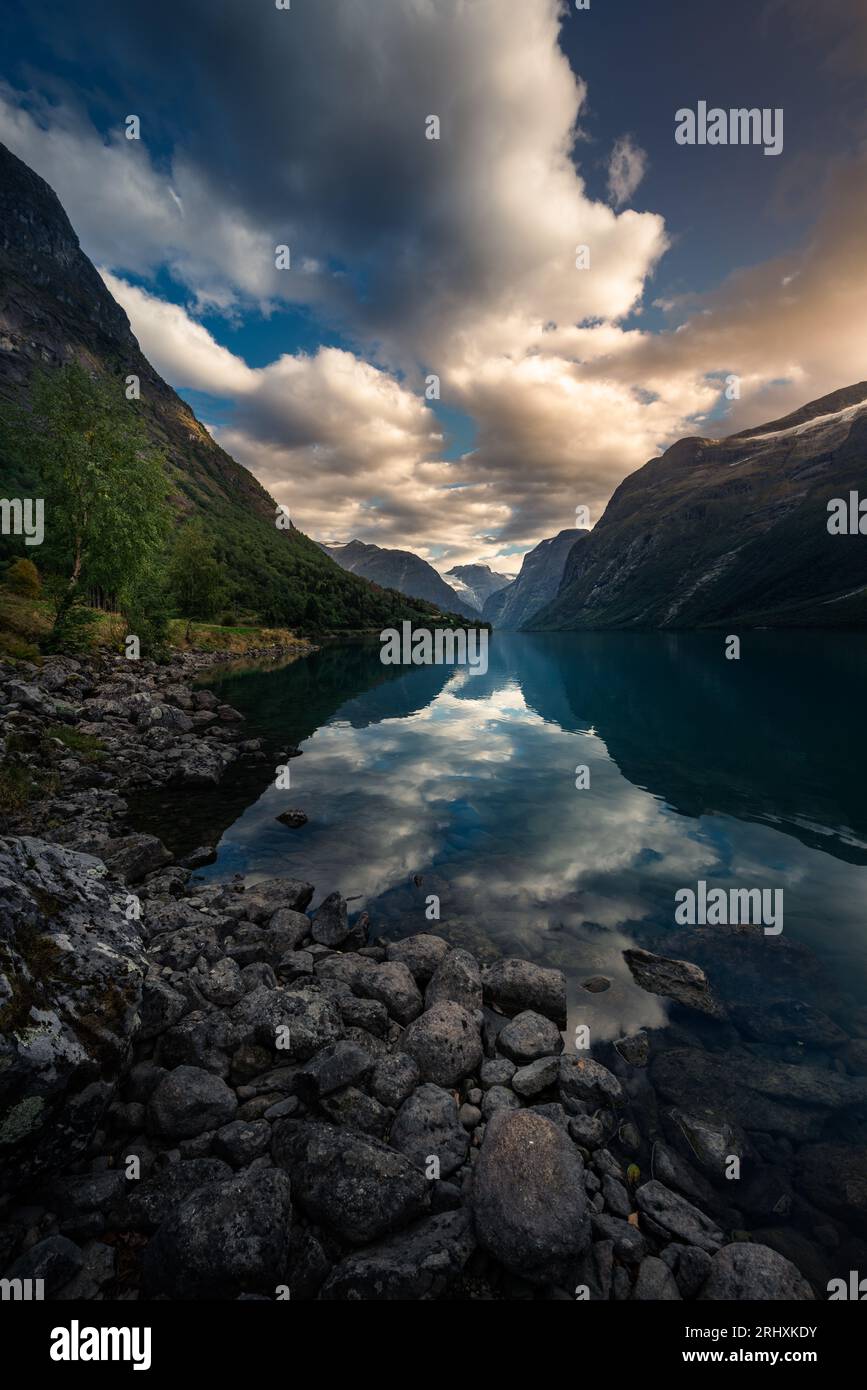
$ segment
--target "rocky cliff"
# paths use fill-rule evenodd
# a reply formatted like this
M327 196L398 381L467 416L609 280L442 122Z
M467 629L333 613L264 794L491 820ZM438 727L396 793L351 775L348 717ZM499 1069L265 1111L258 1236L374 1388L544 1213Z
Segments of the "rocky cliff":
M557 598L533 619L532 626L545 629L601 627L656 628L733 626L860 626L867 620L867 543L862 535L831 535L828 530L828 502L857 490L867 495L867 381L812 402L783 419L721 439L685 438L621 482L586 544L571 551Z

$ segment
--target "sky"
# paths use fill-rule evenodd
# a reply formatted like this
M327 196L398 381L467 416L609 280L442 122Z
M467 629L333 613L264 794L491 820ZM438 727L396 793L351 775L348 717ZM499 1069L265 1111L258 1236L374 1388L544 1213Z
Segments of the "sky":
M856 0L734 0L719 5L632 0L470 0L246 0L69 0L61 7L6 0L0 20L0 139L50 183L149 358L230 453L252 470L303 531L330 544L354 539L416 551L440 568L479 561L513 574L530 547L574 523L582 506L594 524L621 479L685 434L724 435L774 418L826 393L867 378L867 4ZM678 110L707 107L782 111L782 147L677 143ZM127 139L130 115L138 118L140 139Z

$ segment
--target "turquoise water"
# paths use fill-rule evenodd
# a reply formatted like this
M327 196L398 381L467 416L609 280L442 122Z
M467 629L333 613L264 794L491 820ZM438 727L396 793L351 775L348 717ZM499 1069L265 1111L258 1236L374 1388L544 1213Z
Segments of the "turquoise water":
M723 634L622 634L492 635L487 674L473 676L464 669L382 667L377 642L332 646L277 670L235 668L208 683L248 717L247 733L266 738L268 762L238 770L219 791L150 797L143 810L175 850L219 839L217 860L201 877L292 875L316 884L316 902L336 889L370 914L374 938L434 929L486 959L516 953L568 971L573 1023L591 1007L597 1040L665 1023L671 1005L635 986L620 953L633 944L696 958L694 931L685 951L674 918L674 892L704 879L709 886L783 889L785 926L781 938L765 937L762 967L749 986L758 997L779 995L774 976L784 970L791 993L792 946L808 947L799 996L819 1005L853 1032L852 1020L867 1003L867 803L862 710L867 647L858 634L745 633L740 662L725 660ZM304 755L291 761L290 790L273 785L278 750L296 742ZM310 819L301 830L289 830L274 818L287 807L300 807ZM613 982L605 994L585 994L580 981L601 973ZM742 993L744 980L728 977L721 963L717 983L721 995ZM440 922L425 916L430 894L440 898ZM701 962L714 973L711 928ZM577 767L589 768L589 788L575 788Z

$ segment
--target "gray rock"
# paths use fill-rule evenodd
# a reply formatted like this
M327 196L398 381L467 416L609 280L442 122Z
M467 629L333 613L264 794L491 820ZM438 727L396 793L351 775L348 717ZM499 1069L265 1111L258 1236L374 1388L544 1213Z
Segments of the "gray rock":
M374 1098L356 1087L350 1086L320 1099L320 1107L336 1125L381 1139L385 1138L391 1113Z
M706 1281L711 1268L712 1258L708 1253L696 1247L673 1243L666 1246L661 1252L661 1256L674 1275L682 1299L694 1299Z
M340 1040L321 1049L299 1069L297 1076L296 1093L306 1100L315 1100L343 1087L363 1082L373 1069L373 1059L367 1051L354 1041Z
M486 968L482 976L485 1003L496 1005L506 1013L513 1014L529 1010L543 1015L562 1027L566 1026L566 980L562 971L539 966L521 959L505 958Z
M609 1175L603 1175L601 1182L601 1189L607 1209L614 1215L623 1219L627 1219L634 1209L626 1188L621 1182Z
M485 1093L482 1103L482 1115L486 1121L499 1111L506 1110L518 1110L522 1108L520 1099L509 1087L499 1086L493 1086Z
M476 1247L469 1216L465 1211L455 1211L429 1217L405 1231L342 1261L328 1278L320 1295L322 1300L375 1301L423 1301L441 1298L447 1295Z
M556 1084L559 1076L560 1059L557 1055L540 1058L521 1068L513 1076L511 1084L514 1091L523 1097L532 1097Z
M662 1260L653 1256L647 1256L642 1260L631 1298L637 1301L677 1301L682 1297L672 1272Z
M594 1149L605 1143L610 1135L610 1131L603 1122L599 1114L594 1115L578 1114L568 1118L568 1131L573 1140L582 1147L588 1149Z
M101 861L30 837L0 839L0 1186L7 1191L43 1172L57 1170L80 1154L110 1101L139 1023L143 983L147 968L139 922L125 918L126 890L108 877Z
M296 808L291 808L283 811L277 815L276 820L289 828L295 829L300 828L307 824L308 818L306 813Z
M156 975L150 975L143 985L139 1037L143 1040L155 1038L178 1022L189 1010L189 1003L186 997L173 988L164 980Z
M50 1299L82 1268L83 1258L81 1248L62 1235L53 1235L34 1244L5 1271L4 1276L7 1280L44 1280L44 1294Z
M480 1072L480 1080L482 1088L487 1089L493 1086L509 1086L517 1070L516 1064L507 1058L495 1058L483 1061Z
M218 1130L213 1139L213 1151L216 1156L226 1161L235 1169L249 1166L253 1161L270 1150L271 1128L266 1119L247 1122L239 1119Z
M311 933L314 941L332 948L340 947L346 942L352 932L348 922L348 908L345 900L339 893L334 892L324 899L312 919Z
M614 1045L618 1053L630 1066L639 1067L645 1067L649 1058L649 1040L647 1034L642 1031L615 1041Z
M664 1240L674 1240L701 1248L714 1255L724 1242L724 1235L709 1218L678 1194L672 1191L656 1180L651 1180L638 1188L635 1195L637 1207L642 1217L642 1222L652 1234L660 1232Z
M856 1225L863 1231L867 1230L867 1147L822 1143L803 1147L797 1155L795 1178L797 1189L821 1209L840 1216L843 1220Z
M370 1086L371 1093L381 1104L396 1109L403 1103L420 1082L420 1072L416 1060L407 1053L400 1052L377 1060L371 1077Z
M283 954L290 951L296 951L300 944L311 933L311 923L306 914L287 908L282 908L274 913L267 924L268 937L273 944L274 951Z
M275 1049L278 1038L283 1038L280 1053L282 1062L305 1061L321 1048L342 1038L344 1034L344 1025L334 1004L312 988L297 985L289 989L269 990L263 987L249 994L229 1012L230 1034L235 1047L250 1042ZM288 1028L288 1033L279 1033L283 1028Z
M111 873L129 884L137 883L148 874L161 868L174 858L158 838L149 834L134 833L122 837L102 841L96 851Z
M623 951L623 955L637 984L648 992L666 997L689 1008L715 1018L724 1018L725 1009L712 994L707 977L701 968L690 962L659 956L647 951L635 948Z
M438 1086L425 1082L402 1105L392 1125L390 1137L390 1146L407 1156L415 1166L425 1172L432 1156L439 1161L438 1177L447 1178L465 1162L469 1149L469 1136L459 1120L457 1105L452 1095Z
M767 1246L741 1242L724 1246L713 1257L708 1278L697 1297L701 1300L728 1301L813 1301L814 1295L810 1286L791 1262Z
M620 1259L633 1263L638 1263L645 1257L648 1247L648 1241L638 1228L627 1221L604 1213L591 1216L593 1236L612 1242L615 1255Z
M173 1163L152 1173L142 1180L127 1180L119 1211L114 1218L117 1229L153 1232L181 1202L194 1193L209 1185L231 1177L231 1169L223 1160L214 1157L190 1159Z
M245 994L245 986L241 970L236 961L228 957L211 965L199 983L199 987L205 998L218 1007L230 1007L238 1002Z
M464 1077L477 1073L482 1059L481 1038L474 1018L462 1006L451 1001L443 1001L434 1005L408 1026L402 1040L402 1050L414 1057L425 1080L444 1086L453 1086Z
M422 1014L423 1004L420 992L410 971L404 963L397 961L387 961L373 967L370 975L365 978L365 995L381 1001L393 1018L404 1027Z
M166 1076L159 1084L151 1097L148 1107L148 1124L150 1131L164 1138L175 1139L192 1138L208 1130L216 1129L234 1119L237 1108L237 1099L228 1086L218 1077L200 1068L189 1066L180 1066Z
M208 1186L186 1198L164 1221L145 1250L142 1263L144 1293L148 1298L162 1295L174 1299L236 1298L241 1293L262 1293L272 1297L289 1258L292 1212L289 1177L277 1169L254 1169Z
M301 913L308 907L314 891L313 885L299 880L274 878L260 881L246 889L241 900L245 917L256 923L269 921L277 911L284 908Z
M473 1208L479 1244L508 1269L533 1285L559 1282L588 1245L590 1234L582 1162L574 1146L559 1127L529 1111L496 1113L488 1123L474 1175Z
M498 1049L518 1064L530 1062L562 1051L563 1041L557 1026L547 1018L536 1012L529 1010L520 1013L500 1032L497 1042Z
M365 1245L399 1229L424 1213L430 1201L429 1184L416 1167L403 1155L375 1139L316 1122L289 1120L278 1121L274 1128L272 1151L274 1162L290 1171L296 1201L311 1220L324 1224L352 1245Z
M574 1110L576 1102L600 1105L618 1105L622 1103L623 1094L620 1082L609 1069L589 1056L570 1056L560 1058L559 1092L561 1100L566 1108Z
M447 943L442 937L420 933L397 942L389 943L386 948L388 960L405 963L420 986L427 985L437 968L450 949Z
M482 1117L482 1112L476 1105L465 1103L460 1106L458 1114L459 1123L468 1131L472 1131L481 1123Z
M468 951L456 949L449 952L437 967L426 988L424 1003L425 1009L442 1000L453 1000L471 1011L482 1008L482 990L481 975L478 963Z

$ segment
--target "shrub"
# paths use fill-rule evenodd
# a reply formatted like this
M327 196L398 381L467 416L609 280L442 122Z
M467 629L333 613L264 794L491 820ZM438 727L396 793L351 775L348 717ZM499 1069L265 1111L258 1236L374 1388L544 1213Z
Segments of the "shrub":
M38 571L35 565L31 560L24 558L19 558L12 563L7 572L6 581L10 588L16 593L26 597L37 598L41 590L41 583Z

